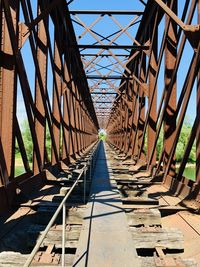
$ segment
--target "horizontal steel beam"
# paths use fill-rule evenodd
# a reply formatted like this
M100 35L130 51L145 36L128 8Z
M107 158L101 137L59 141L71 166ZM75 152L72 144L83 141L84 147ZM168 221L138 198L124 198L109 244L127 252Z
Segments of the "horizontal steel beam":
M113 57L113 55L109 54L103 54L99 55L94 53L83 53L85 54L81 53L82 58L83 57L88 56L92 56L92 57L96 56L103 57ZM115 56L120 57L128 57L131 55L127 54L115 54Z
M91 92L91 94L105 95L115 95L118 93L114 92Z
M148 50L149 48L149 46L141 45L137 46L139 45L97 45L83 44L79 44L81 45L77 45L75 46L81 49L106 49L104 50L113 49L124 49L141 50ZM74 47L74 45L73 45L69 47Z
M111 101L93 101L94 104L99 103L103 104L106 103L114 103Z
M119 10L70 10L69 13L73 15L76 14L86 14L90 15L91 13L91 15L96 14L102 14L106 15L106 14L110 15L114 14L112 15L142 15L143 13L143 11L134 11L136 10L132 11L124 10L123 11Z
M110 79L123 79L132 80L133 78L126 77L122 76L94 76L90 75L92 76L86 76L87 79L99 79L103 80Z
M106 109L107 111L111 111L110 107L98 107L95 109L101 110L102 109Z

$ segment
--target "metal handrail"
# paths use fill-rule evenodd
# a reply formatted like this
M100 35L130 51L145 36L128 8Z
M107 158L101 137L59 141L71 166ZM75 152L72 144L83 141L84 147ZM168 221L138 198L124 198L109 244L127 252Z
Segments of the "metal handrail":
M86 172L88 168L89 165L91 169L91 165L88 163L91 161L93 161L93 157L94 155L96 161L96 149L94 149L92 154L90 156L88 161L82 169L81 173L79 175L74 183L66 195L61 202L51 219L46 227L44 231L37 242L31 253L23 266L24 267L29 267L31 263L39 249L47 234L57 218L63 207L63 229L62 227L63 232L62 239L62 257L61 259L62 263L62 267L64 267L65 257L65 235L66 215L66 207L65 205L66 201L70 195L76 185L84 173L84 181L87 179L86 178ZM84 189L84 199L85 197L85 188ZM84 182L84 188L86 185L86 183Z

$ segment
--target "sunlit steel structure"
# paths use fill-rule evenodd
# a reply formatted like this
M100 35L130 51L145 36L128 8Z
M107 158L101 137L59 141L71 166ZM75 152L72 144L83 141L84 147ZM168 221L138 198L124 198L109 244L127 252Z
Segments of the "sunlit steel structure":
M8 210L18 192L19 184L30 189L37 183L44 179L48 168L62 168L75 161L83 154L85 149L97 141L99 128L106 129L108 136L107 141L121 153L133 159L136 166L143 166L154 175L162 174L164 179L171 179L185 186L198 199L200 175L200 92L199 84L200 44L200 1L194 0L177 1L173 0L157 0L141 1L144 10L70 10L70 3L63 0L37 0L37 11L33 6L35 1L25 0L0 0L1 38L0 63L0 165L1 169L0 184L0 211ZM183 153L182 162L176 174L176 149L192 90L196 95L196 116L193 122L192 129ZM30 165L17 111L20 105L24 106L33 145L33 164ZM196 144L196 178L194 182L182 176L194 141ZM95 28L96 24L105 19L115 24L114 32L105 36ZM19 176L15 176L15 152L17 144L23 161L25 172ZM159 134L163 135L163 145L161 154L157 155L156 150ZM84 16L93 16L94 20L89 26L85 24ZM50 133L51 153L47 152L46 137ZM119 18L127 16L131 19L125 27ZM87 38L81 43L87 33L94 39L87 43ZM179 1L183 7L181 14L177 12ZM77 25L83 29L82 33L73 30ZM184 77L180 76L184 63L186 70ZM129 32L130 27L135 29L135 36ZM28 69L27 56L30 61L31 69ZM23 103L19 102L19 94L22 95ZM187 50L191 51L187 58Z

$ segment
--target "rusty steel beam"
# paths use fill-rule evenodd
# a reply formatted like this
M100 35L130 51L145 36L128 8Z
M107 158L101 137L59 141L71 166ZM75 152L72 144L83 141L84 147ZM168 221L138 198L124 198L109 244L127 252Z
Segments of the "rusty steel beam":
M183 29L184 29L184 25L185 26L181 19L178 18L176 14L176 10L175 13L173 8L171 9L161 0L154 0L166 13L169 17L173 19L177 25L178 25Z
M44 78L43 77L43 73L42 73L37 60L37 51L35 47L35 41L37 44L37 34L35 30L33 30L33 35L31 34L29 38L31 49L33 55L33 59L35 64L36 75L38 84L38 92L40 92L41 97L40 101L40 105L43 106L45 113L46 120L51 138L52 145L52 149L53 149L56 156L58 162L58 156L56 150L55 139L52 130L52 119L51 106L48 92L45 87L43 82ZM29 16L31 20L33 20L33 16L31 8L31 3L27 0L28 2L28 8L29 10L26 9L26 5L24 1L25 0L22 0L22 5L25 18L26 22L29 23ZM51 44L49 40L49 34L47 29L47 25L44 19L44 24L46 36L47 44L49 52L49 56L51 61L51 66L53 69L52 64L52 62L53 58ZM44 155L41 155L40 154L40 159L44 156L45 160L45 163L50 161L49 160L46 148L44 148ZM42 1L40 5L44 4ZM41 165L42 167L41 163L39 163L39 167ZM54 76L54 70L53 72L53 78ZM37 160L37 161L41 162L41 160ZM33 142L34 140L36 138L33 138ZM45 130L45 134L46 136L46 132ZM34 142L34 146L36 145ZM35 152L37 151L35 148Z
M175 139L176 119L175 111L176 109L176 94L177 96L176 87L176 79L174 79L174 83L172 86L170 98L169 98L166 111L164 123L164 169L168 160L169 154ZM167 37L166 41L165 62L165 91L167 92L171 79L171 74L175 66L177 51L177 24L172 21L170 21ZM169 175L173 177L175 176L176 168L175 161L175 157L170 167L169 174ZM167 3L171 8L176 15L177 12L177 2L175 1L168 1ZM167 27L168 23L169 18L167 16L166 18L166 25ZM172 2L172 6L171 5Z
M32 22L28 24L28 31L29 31L33 30L36 25L37 25L48 16L55 7L59 5L61 1L64 1L62 0L54 0L39 14L38 15L33 21L32 19ZM28 33L29 32L25 33L28 34Z
M157 110L157 86L155 86L156 83L157 63L158 38L157 21L157 19L155 19L155 23L151 25L150 26L150 40L152 48L152 55L151 53L149 68L150 66L149 77L149 97L150 101L148 103L150 111L149 116L148 122L147 147L147 159L148 161L150 157L153 149L152 150L154 141L155 143L156 131ZM152 160L150 163L154 167L156 163L156 150L154 149Z
M195 79L198 73L200 65L200 45L199 43L197 53L194 53L187 75L182 92L182 95L180 96L178 106L177 104L177 109L181 109L181 111L177 124L175 135L175 141L173 144L170 154L166 170L165 171L165 177L168 175L171 164L172 163L175 152L183 123L184 118L186 113L186 111L191 94ZM183 162L186 162L187 158L183 156Z
M173 88L174 81L176 78L177 73L179 66L181 58L185 45L186 38L187 37L183 36L181 41L179 50L177 55L176 64L173 70L169 87L167 92L166 93L164 89L163 91L163 95L162 96L160 105L158 110L158 114L160 114L161 110L162 103L164 98L166 98L164 102L164 106L162 112L162 113L160 116L160 120L158 125L157 128L156 140L158 140L159 132L160 134L162 124L164 120L165 114L170 96L172 88ZM194 2L191 6L189 14L187 21L187 23L191 23L191 21L195 7L195 3ZM164 150L164 148L163 148L158 165L159 167L163 160ZM167 35L166 34L168 30L168 26L165 30L165 38L162 40L165 40L164 44L165 44ZM156 143L155 141L154 144L154 148L155 150ZM179 40L181 35L179 33ZM163 46L162 46L163 48L165 47ZM158 61L161 62L161 60ZM157 64L160 65L160 64L161 63ZM151 162L151 159L150 160Z
M196 139L196 181L199 182L200 180L200 120L199 118L197 122ZM197 117L199 113L200 115L200 71L199 71L197 79L197 108L196 113L197 111ZM200 0L198 0L198 22L200 25Z
M180 20L176 14L176 1L168 1L167 5L162 1L155 1L160 5L161 9L151 1L149 1L138 32L138 41L141 43L149 42L150 36L150 49L147 56L151 59L147 61L147 65L140 74L136 73L134 67L138 63L135 58L126 66L133 70L133 74L125 68L125 72L132 76L134 75L147 84L148 94L144 94L144 90L135 91L137 101L134 104L138 113L137 119L130 124L127 119L126 98L128 94L124 87L121 93L121 98L119 93L119 97L114 103L107 124L108 140L112 143L123 153L128 154L127 149L126 137L131 139L133 148L139 146L139 151L135 153L138 159L147 160L147 166L150 170L154 165L157 170L157 174L160 170L164 171L165 177L170 176L175 176L175 152L176 148L189 100L191 91L193 87L193 78L197 78L198 58L194 59L189 68L188 74L185 81L185 85L181 89L180 97L177 99L178 103L176 107L176 81L177 71L180 70L180 63L183 52L186 48L185 44L186 38L190 43L198 55L198 49L196 41L197 39L197 29L191 24L197 2L193 1L190 6L186 0ZM183 154L183 158L180 170L178 176L180 180L182 177L193 142L195 134L199 135L196 128L199 116L197 116L185 151ZM159 102L157 103L156 96L156 92L158 85L158 78L161 72L161 63L164 59L165 55L165 85ZM156 48L156 33L161 19L166 13L166 22L160 47ZM156 148L162 127L164 127L164 145L158 160L156 162ZM138 136L134 138L130 137L128 132L134 126ZM149 25L154 25L150 35L144 26L146 22ZM146 135L147 129L151 131L146 145ZM145 100L148 99L148 109L145 113ZM197 166L199 166L199 158L197 155ZM156 115L157 111L156 104L158 104L158 116ZM181 26L177 32L177 25ZM192 26L194 29L194 34L192 34ZM142 127L142 131L138 132L140 127ZM160 168L163 163L164 169ZM199 103L198 98L197 92L197 103ZM199 141L196 146L199 148ZM157 18L157 23L155 23L155 18ZM137 56L141 59L141 54ZM200 170L196 166L197 172ZM187 31L191 31L189 35ZM199 153L197 148L197 154ZM184 33L181 37L182 32Z
M77 45L78 48L83 49L81 48L86 49L102 49L106 50L113 49L123 49L140 50L148 50L149 48L148 46L140 45L141 46L135 45L94 45L87 44L83 45ZM70 46L73 47L75 46Z
M102 80L111 79L112 80L113 78L113 80L117 79L120 80L122 79L129 80L134 78L119 76L113 76L115 75L109 76L95 76L89 75L91 76L87 75L87 77L86 75L87 79L91 79L94 80L98 79Z
M91 92L91 95L100 95L98 94L103 95L116 95L116 93L115 92L111 92L105 91L107 92ZM98 87L97 89L99 89ZM106 90L107 90L107 89L106 88Z
M143 11L137 11L121 10L70 10L70 12L69 13L74 15L75 14L88 14L88 15L94 14L107 15L105 14L112 15L110 14L115 15L142 15L143 13Z
M94 57L98 57L98 55L94 53L95 54L89 53L81 53L81 56L85 57L89 56L87 57L92 57L90 56ZM130 55L128 54L114 54L118 57L127 57ZM108 54L101 54L100 58L101 57L112 57L112 55Z
M60 161L70 162L70 155L79 155L81 151L97 139L98 123L88 85L86 79L78 50L76 48L73 58L67 56L69 51L66 47L63 47L63 37L67 42L68 45L75 44L75 37L72 25L68 27L71 22L65 1L53 1L46 3L44 8L44 1L40 0L34 3L29 0L25 0L13 1L0 1L1 40L0 55L0 146L1 153L0 162L0 212L12 203L12 199L16 193L16 189L17 183L36 175L39 179L43 179L44 175L44 171L47 166L54 165L61 166ZM25 108L24 112L28 119L28 126L31 134L30 138L33 145L33 167L31 167L28 157L30 157L27 152L27 145L24 141L21 122L16 114L17 97L21 89L22 93L22 101ZM24 168L24 174L14 179L15 165L15 149L17 143ZM35 73L35 89L29 79L31 75L25 67L25 61L28 56L32 57L32 63L33 65L32 74ZM49 138L51 154L47 155L46 131L49 127L50 136ZM83 79L81 82L72 80L77 71L82 75ZM48 81L50 77L49 75L53 75L52 94L50 98L51 89ZM38 5L38 14L36 18L33 17L35 6ZM51 27L54 27L54 35L49 27L48 22L51 16ZM24 52L24 44L27 40L29 49ZM19 21L19 17L24 19L24 22Z
M138 125L138 154L140 150L141 152L140 159L145 161L146 159L144 148L143 146L142 148L142 138L144 130L145 114L145 109L146 101L142 87L140 85L139 92L139 108ZM146 71L146 58L144 54L143 53L143 57L141 59L141 78L144 82L145 81Z
M58 156L59 154L60 156L60 147L61 145L60 141L61 137L61 120L62 118L60 113L61 99L62 87L62 83L60 78L62 71L62 63L61 48L60 44L61 38L59 34L58 27L58 25L55 25L56 31L55 29L54 44L54 63L55 77L53 95L53 108L52 106L53 117L52 124L53 124L52 128L55 139L56 152ZM53 149L52 150L52 164L56 164L57 160L56 155Z
M63 135L62 144L62 158L64 159L65 163L69 163L70 162L69 157L69 155L73 153L72 151L73 145L72 134L70 121L69 110L69 89L66 89L63 96L63 122L62 120L63 128L63 132L62 137ZM66 69L66 66L65 67Z
M38 67L40 71L41 77L41 84L38 79L37 73L36 72L35 94L35 107L36 111L35 118L35 127L37 139L39 140L38 145L39 143L39 151L41 160L38 164L35 152L33 154L33 168L34 174L36 174L41 170L44 168L45 162L45 145L46 135L45 137L46 131L46 118L45 109L43 104L43 100L42 94L46 94L47 82L46 78L47 74L47 56L48 52L47 43L47 37L45 31L45 24L46 22L48 27L48 20L44 19L46 20L41 20L38 25L37 38L37 55ZM40 0L38 2L38 16L43 10L43 2L44 1Z
M157 174L164 173L164 179L170 177L176 177L181 181L192 148L196 140L196 179L198 183L200 175L199 80L199 20L195 21L195 11L200 9L199 1L182 1L183 7L182 13L177 12L177 5L181 2L173 0L164 1L156 0L143 2L145 11L69 10L66 1L62 0L45 1L41 0L35 1L25 0L11 1L1 0L0 5L1 36L0 65L0 197L1 202L0 209L8 206L11 202L16 190L17 183L29 179L36 174L41 178L47 166L65 166L77 160L89 145L96 140L99 126L106 127L109 142L115 146L118 152L133 158L136 164L144 163L149 172L154 167ZM183 154L179 172L175 174L176 147L179 141L190 96L197 80L197 114ZM18 102L18 95L21 90L23 96L21 100L24 106L33 145L33 168L29 159L20 120L16 114ZM181 72L181 62L186 53L188 40L194 57L188 59L187 72L182 88L176 94L176 84ZM18 143L25 174L14 179L15 165L15 151ZM99 22L103 24L104 18L109 19L115 26L115 30L107 35L101 32L101 27L95 27ZM31 81L29 72L26 66L27 56L32 58L33 73L35 74L35 83ZM159 138L164 128L164 143L160 155L156 155ZM97 15L93 22L88 26L78 15L82 17L90 15ZM131 16L130 21L125 27L120 22L119 16ZM89 44L82 38L88 33L95 41ZM73 27L73 22L84 31L76 35ZM98 48L97 54L84 51L88 49ZM48 128L50 148L46 145L46 134ZM38 3L40 9L35 17L35 8ZM130 33L133 27L137 27L137 34ZM113 53L113 49L122 49L122 53ZM160 78L164 78L163 89L160 85ZM123 42L123 36L128 37L127 43ZM160 96L157 100L157 89ZM161 26L165 19L165 27ZM52 85L48 82L52 79Z
M12 49L16 60L18 75L19 73L19 78L21 85L24 101L25 106L29 123L34 146L35 146L35 150L37 157L37 163L41 162L41 160L39 152L38 140L36 136L33 119L34 107L33 99L31 93L30 87L24 65L23 59L21 54L18 50L18 45L16 36L11 18L10 8L8 4L5 0L4 5L6 16L6 20L8 25L10 38L12 46Z
M5 160L5 167L7 169L2 171L8 176L3 178L5 187L14 177L14 161L15 153L14 149L15 145L15 141L14 137L15 133L15 122L14 120L16 112L16 101L17 77L15 61L11 41L9 37L9 31L8 24L6 20L6 16L4 8L2 8L2 25L1 50L0 73L0 133L3 153ZM7 2L11 6L10 11L11 18L13 25L13 29L17 37L17 30L19 11L19 1L13 1L11 0Z

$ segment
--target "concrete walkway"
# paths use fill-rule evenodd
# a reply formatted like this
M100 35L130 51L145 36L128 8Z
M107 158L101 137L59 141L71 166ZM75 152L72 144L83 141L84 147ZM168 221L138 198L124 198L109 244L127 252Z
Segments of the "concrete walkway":
M91 196L87 206L83 227L75 257L74 266L95 267L136 267L140 266L136 253L131 235L128 230L128 226L124 212L121 207L120 197L117 189L115 185L109 178L109 174L110 170L107 162L103 143L101 143L99 151L91 189Z

